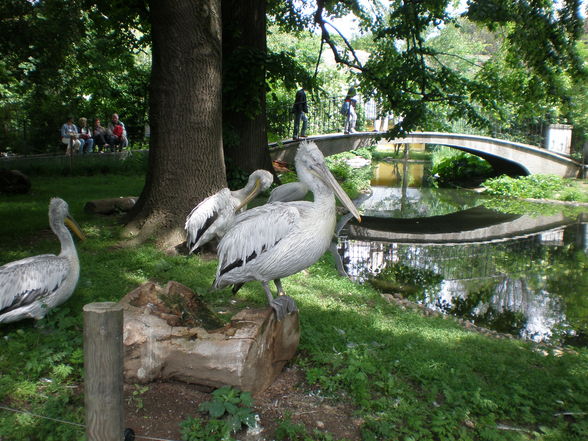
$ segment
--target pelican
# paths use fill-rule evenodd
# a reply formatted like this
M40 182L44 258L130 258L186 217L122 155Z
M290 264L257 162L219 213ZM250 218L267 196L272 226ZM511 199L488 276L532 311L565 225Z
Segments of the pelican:
M266 203L279 202L288 202L292 201L301 200L305 197L309 190L308 186L302 182L297 181L280 185L272 190L268 199Z
M219 262L213 287L218 289L232 284L237 285L254 280L261 281L270 305L275 311L279 321L288 313L297 310L294 301L283 292L280 279L296 273L314 264L329 247L336 226L335 194L356 219L361 220L358 210L325 165L324 157L314 142L302 142L298 150L295 159L296 168L300 182L308 186L314 197L314 201L276 202L253 208L238 215L231 228L220 241L218 248ZM278 297L274 298L269 287L271 279L275 282L278 292Z
M187 244L190 254L215 237L221 238L232 224L236 213L246 206L256 195L265 190L273 183L273 175L267 170L256 170L249 177L247 185L242 189L234 191L224 188L200 202L190 213L187 217L185 227L187 234Z
M60 240L61 246L61 251L59 255L48 254L35 256L8 263L0 267L0 323L8 323L17 321L27 318L42 319L49 310L65 302L72 294L78 281L80 268L78 257L73 239L66 225L83 241L85 238L78 225L69 214L68 204L60 198L52 198L49 205L49 222L52 230Z

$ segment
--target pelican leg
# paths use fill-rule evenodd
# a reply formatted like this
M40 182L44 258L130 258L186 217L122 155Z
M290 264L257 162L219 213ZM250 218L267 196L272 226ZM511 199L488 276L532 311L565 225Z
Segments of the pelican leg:
M280 279L275 279L274 282L276 286L278 295L280 296L284 296L285 295L285 291L283 289Z
M291 312L297 311L296 305L294 301L291 297L282 294L277 298L274 299L271 293L268 282L262 282L270 307L274 310L276 314L276 318L278 321L282 320L285 316ZM278 281L276 285L279 291L284 292L280 289L282 284Z
M335 262L336 267L339 274L340 275L344 277L349 277L345 270L343 262L340 255L339 254L337 248L338 244L336 239L331 242L329 249L332 255Z
M269 286L268 282L262 281L264 282L261 282L267 297L269 303L271 304L274 299L270 289Z
M240 289L244 284L245 283L236 283L238 284L234 284L231 291L234 296Z

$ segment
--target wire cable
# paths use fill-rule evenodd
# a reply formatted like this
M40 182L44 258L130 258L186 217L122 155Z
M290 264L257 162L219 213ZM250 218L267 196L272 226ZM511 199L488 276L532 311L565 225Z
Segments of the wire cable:
M77 423L61 419L49 417L34 413L29 411L11 408L6 406L0 405L0 409L16 413L26 414L35 417L56 422L71 425L77 427L81 429L85 429L85 424ZM178 441L178 440L140 435L136 435L132 429L125 429L125 439L142 439L156 441ZM129 438L126 438L128 433Z

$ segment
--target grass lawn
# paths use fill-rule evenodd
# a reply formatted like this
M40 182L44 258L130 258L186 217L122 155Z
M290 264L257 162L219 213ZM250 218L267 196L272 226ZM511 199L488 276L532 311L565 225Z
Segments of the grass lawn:
M462 328L455 321L421 315L386 302L372 287L358 285L338 276L328 252L316 265L283 281L285 290L297 301L300 310L302 337L297 357L292 361L304 370L308 382L323 395L352 402L363 422L362 440L588 440L588 350L562 351L555 348L542 348L516 340L491 338ZM63 197L88 238L77 245L82 267L78 288L68 301L39 322L26 321L0 327L0 405L27 410L50 417L83 423L83 397L73 385L83 383L82 308L85 303L117 300L144 281L152 280L163 283L173 279L200 293L213 305L226 305L231 297L229 289L208 294L216 267L216 261L203 261L199 257L167 256L148 244L135 248L118 247L120 227L114 218L84 214L83 204L92 199L138 195L144 182L140 176L101 176L53 178L35 177L31 195L0 197L0 264L32 255L59 252L59 244L48 228L47 209L50 196ZM0 441L65 441L82 439L78 428L0 409ZM247 283L237 295L238 305L265 305L265 296L259 283ZM310 434L307 439L330 439Z

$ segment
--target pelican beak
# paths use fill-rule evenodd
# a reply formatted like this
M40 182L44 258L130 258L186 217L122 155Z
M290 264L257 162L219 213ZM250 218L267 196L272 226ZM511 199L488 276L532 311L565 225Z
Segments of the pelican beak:
M252 190L235 210L235 213L239 212L242 208L246 206L249 202L255 198L259 192L260 192L262 183L260 179L256 179L254 186Z
M322 164L314 170L313 169L313 173L330 187L331 187L337 197L340 201L359 222L361 222L361 217L359 212L357 208L353 203L347 194L339 184L336 179L330 171L325 165Z
M70 216L69 215L65 217L64 222L77 237L81 240L86 240L85 236L82 232L80 227L76 221Z

